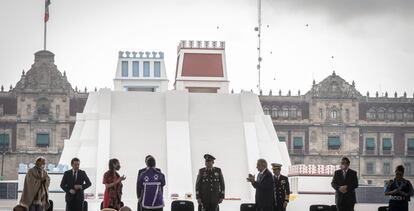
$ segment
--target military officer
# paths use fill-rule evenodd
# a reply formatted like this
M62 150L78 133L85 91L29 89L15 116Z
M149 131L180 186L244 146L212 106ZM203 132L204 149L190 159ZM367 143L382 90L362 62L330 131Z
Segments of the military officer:
M272 163L271 166L272 166L272 170L274 174L273 179L274 183L274 187L275 205L274 211L285 211L288 203L289 201L290 189L289 184L288 177L281 175L281 169L282 165L277 163Z
M213 167L214 162L215 158L212 155L206 154L204 155L205 163L205 167L200 169L197 176L196 185L196 198L198 202L199 206L199 210L204 211L217 211L219 206L218 205L222 202L225 197L225 187L223 175L220 168L216 167Z

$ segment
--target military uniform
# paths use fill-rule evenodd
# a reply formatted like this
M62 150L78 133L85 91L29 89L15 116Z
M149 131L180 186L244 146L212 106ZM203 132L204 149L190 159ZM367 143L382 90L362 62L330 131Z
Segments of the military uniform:
M196 196L197 200L201 200L203 206L199 205L199 210L206 211L218 211L218 206L220 199L224 199L225 195L225 187L223 175L220 168L214 167L210 169L204 167L199 170L196 182ZM214 157L205 156L205 158L213 158L214 161Z
M290 188L288 177L285 176L280 174L279 176L274 175L273 178L274 186L274 190L275 204L274 211L284 211L287 209L283 207L284 203L285 202L289 202ZM281 167L281 164L272 164L273 167Z

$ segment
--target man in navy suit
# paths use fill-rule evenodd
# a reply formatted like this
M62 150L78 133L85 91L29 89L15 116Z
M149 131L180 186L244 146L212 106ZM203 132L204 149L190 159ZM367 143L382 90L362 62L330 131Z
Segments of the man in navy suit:
M248 175L247 181L251 183L252 185L256 190L255 198L256 206L256 210L259 211L272 211L274 203L274 188L273 177L271 173L267 168L267 164L266 160L262 159L257 160L257 165L256 167L259 172L259 173L256 180L255 181L255 176L251 174Z
M357 172L349 168L350 162L347 157L343 157L341 161L341 169L335 171L333 179L331 183L332 187L336 190L335 196L335 200L336 206L338 211L353 211L356 200L355 190L358 186Z
M71 163L72 169L65 172L63 177L61 183L60 187L66 192L65 196L66 206L66 211L83 211L84 194L84 190L91 186L91 183L85 171L79 169L80 164L80 160L77 158L72 158Z
M138 200L137 211L141 211L142 209L142 201L141 194L142 194L140 190L139 178L141 174L150 168L148 164L148 159L151 158L155 158L151 155L147 155L145 158L145 161L146 167L139 170L138 173L137 180L137 184L136 188L137 196ZM158 171L160 172L162 171L158 168L154 168Z

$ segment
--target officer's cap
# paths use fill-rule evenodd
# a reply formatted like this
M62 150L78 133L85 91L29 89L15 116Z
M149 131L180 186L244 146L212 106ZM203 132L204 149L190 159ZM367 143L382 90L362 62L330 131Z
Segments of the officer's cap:
M282 167L282 164L277 163L273 163L271 164L272 168L277 168L278 166L278 168Z
M209 154L205 154L204 157L205 160L208 161L214 161L215 159L215 157Z

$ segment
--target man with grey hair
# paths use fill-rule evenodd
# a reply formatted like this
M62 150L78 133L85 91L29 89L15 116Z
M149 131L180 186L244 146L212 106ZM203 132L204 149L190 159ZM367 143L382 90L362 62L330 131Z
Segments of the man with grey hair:
M264 159L260 159L257 161L257 165L256 167L259 172L259 173L256 180L255 176L251 174L248 175L247 181L251 183L252 185L256 190L255 198L256 206L256 210L259 211L272 211L274 203L274 187L273 180L271 172L267 169L267 161Z
M48 209L50 205L48 195L48 190L50 182L50 179L47 172L45 169L46 158L42 157L38 157L35 162L35 166L29 170L26 174L22 193L21 198L19 204L25 208L30 211L44 211Z

